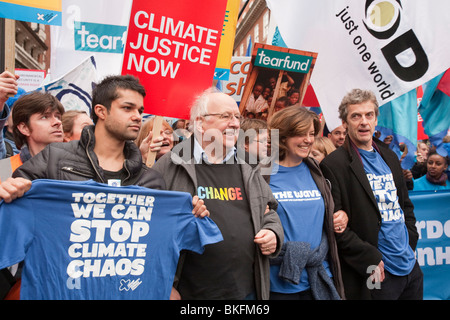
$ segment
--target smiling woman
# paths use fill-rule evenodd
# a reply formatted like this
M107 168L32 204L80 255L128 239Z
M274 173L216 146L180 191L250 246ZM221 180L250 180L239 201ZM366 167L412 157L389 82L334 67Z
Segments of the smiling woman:
M153 142L153 126L155 117L145 121L142 125L141 129L137 138L135 141L136 145L140 148L144 163L147 161L147 156L149 151L157 152L156 159L158 159L165 154L171 150L174 145L174 141L173 130L167 121L163 120L162 124L161 133L160 131L161 136L156 138L158 140Z
M283 300L288 299L340 299L339 271L335 267L339 265L336 249L327 250L336 246L333 224L333 217L334 207L331 200L331 191L322 174L316 161L308 157L316 135L320 128L320 121L317 114L304 108L291 106L274 114L270 120L269 126L271 130L279 130L279 141L272 141L271 144L279 144L279 158L274 165L274 169L270 178L270 186L273 194L279 203L277 211L283 226L285 238L282 251L279 257L272 261L270 270L271 286L271 299ZM332 282L328 280L329 286L319 289L311 280L313 271L309 268L296 277L285 270L294 266L297 261L306 261L316 252L320 251L323 247L322 254L316 256L321 273L333 277L338 285L338 290ZM346 224L336 226L337 231L345 229ZM328 240L329 247L324 247Z
M301 163L303 158L307 157L310 151L315 135L320 129L320 120L316 114L304 108L294 107L289 107L274 114L269 124L271 130L275 129L279 131L279 141L271 141L272 144L279 147L279 158L280 164L283 163L287 165L289 161L297 165Z

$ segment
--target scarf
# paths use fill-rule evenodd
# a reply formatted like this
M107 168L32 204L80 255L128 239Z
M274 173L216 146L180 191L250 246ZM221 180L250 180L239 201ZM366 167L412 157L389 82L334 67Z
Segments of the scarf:
M447 174L444 171L442 174L439 178L435 178L431 177L429 173L427 171L426 178L430 183L439 185L446 186L446 182L448 178Z

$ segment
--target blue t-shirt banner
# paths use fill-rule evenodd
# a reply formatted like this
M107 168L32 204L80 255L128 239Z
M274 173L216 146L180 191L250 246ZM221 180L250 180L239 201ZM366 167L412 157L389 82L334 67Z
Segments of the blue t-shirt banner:
M25 261L22 273L21 299L169 299L180 251L184 249L202 253L205 245L222 241L222 234L210 218L196 218L192 213L192 199L190 193L155 190L137 186L113 187L90 180L81 182L46 180L34 180L30 190L22 197L10 203L0 202L0 269Z
M414 211L416 219L416 225L419 235L419 239L416 251L416 257L419 264L424 275L424 299L429 300L450 300L450 210L450 191L416 191L408 193L415 207Z

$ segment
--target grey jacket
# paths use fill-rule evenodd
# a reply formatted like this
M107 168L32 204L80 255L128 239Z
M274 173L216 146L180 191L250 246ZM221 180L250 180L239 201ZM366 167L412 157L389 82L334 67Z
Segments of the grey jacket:
M243 161L242 160L241 169L246 195L249 200L253 225L255 234L262 229L270 229L277 235L277 249L275 253L269 256L262 255L258 247L256 254L254 268L256 290L257 298L265 300L269 299L270 289L270 272L269 257L273 257L277 256L284 241L284 234L281 222L276 212L277 202L273 196L270 188L261 175L258 166L253 167ZM174 147L171 152L160 158L153 167L162 174L168 190L185 191L195 196L197 188L197 181L195 165L193 157L193 139L192 137ZM270 211L266 214L264 214L268 204Z

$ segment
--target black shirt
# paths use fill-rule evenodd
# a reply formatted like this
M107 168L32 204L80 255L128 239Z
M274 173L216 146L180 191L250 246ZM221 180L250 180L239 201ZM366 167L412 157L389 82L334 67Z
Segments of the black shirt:
M206 246L203 255L187 252L180 278L178 289L183 299L242 299L254 291L254 274L253 270L256 246L253 241L255 235L250 210L244 188L240 166L236 164L197 164L196 169L198 184L197 195L204 200L207 207L210 212L210 218L217 224L223 235L224 241Z

